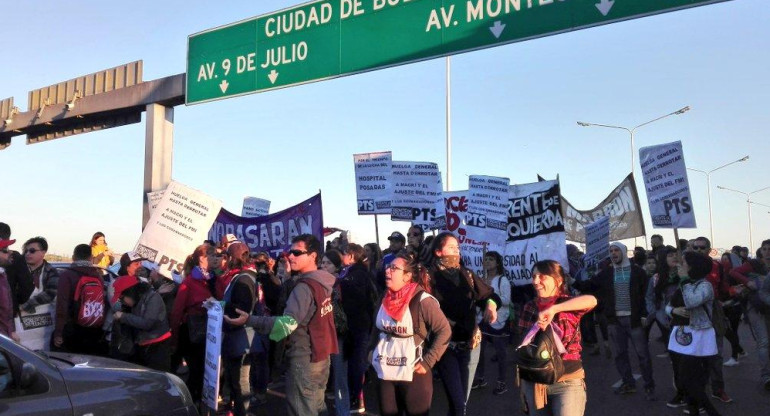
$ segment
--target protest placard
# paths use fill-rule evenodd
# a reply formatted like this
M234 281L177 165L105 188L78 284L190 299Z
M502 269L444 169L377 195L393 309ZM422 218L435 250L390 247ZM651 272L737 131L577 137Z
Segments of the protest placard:
M217 301L205 301L204 306L207 310L208 315L204 366L204 375L202 393L202 399L206 406L215 411L217 410L219 391L219 387L221 361L222 327L224 311L221 303Z
M172 271L181 273L187 256L200 244L207 238L207 234L222 205L221 202L201 192L174 181L167 188L162 199L147 224L134 249L138 256L149 260L159 265L159 272L167 277L171 277Z
M610 218L606 216L602 216L592 223L586 225L585 228L586 253L584 257L586 267L594 267L609 256L610 230Z
M389 151L385 152L379 152L358 154L354 154L354 161L356 184L356 191L359 215L370 214L391 214L392 182L392 153Z
M513 285L521 286L531 283L531 269L537 261L549 259L558 261L566 270L568 266L564 222L561 214L559 182L555 180L510 186L509 190L507 236L507 243L505 248L504 263L506 274Z
M271 201L254 197L245 197L243 201L242 213L241 216L247 218L253 218L268 215Z
M639 152L641 165L653 227L658 228L696 228L696 223L689 186L682 146L680 141L641 148Z
M155 210L162 199L165 189L163 190L155 191L147 193L149 214L151 218Z
M34 313L28 313L22 310L19 315L14 320L16 332L20 339L20 343L31 350L42 350L46 351L50 350L50 346L49 342L54 329L55 309L55 304L46 304L36 306Z
M268 252L273 258L290 248L292 238L302 234L311 234L323 241L323 213L320 193L308 199L284 210L265 216L254 218L245 218L222 209L210 229L207 238L217 242L227 234L234 234L238 240L247 244L251 252Z
M392 161L392 176L393 180L392 187L391 220L398 221L408 221L421 226L425 229L435 228L437 213L437 201L439 197L443 200L441 185L441 177L437 163L425 162Z

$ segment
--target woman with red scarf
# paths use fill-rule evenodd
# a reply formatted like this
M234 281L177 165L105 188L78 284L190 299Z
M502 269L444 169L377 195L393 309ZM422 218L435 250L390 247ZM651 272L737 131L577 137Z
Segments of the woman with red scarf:
M595 307L597 303L596 297L589 295L583 295L575 297L568 295L564 269L557 261L545 260L536 263L532 270L532 281L537 297L525 304L519 323L520 333L526 334L536 325L543 330L553 323L555 333L560 333L562 342L566 351L562 356L566 373L555 383L550 385L537 384L526 380L521 380L521 389L526 400L525 407L530 410L529 415L580 416L584 414L586 401L585 376L581 360L581 345L580 320L583 315Z
M399 254L386 268L385 277L386 291L375 321L377 341L372 357L372 363L380 379L379 388L380 414L384 416L405 414L410 415L425 415L429 413L433 392L432 369L446 350L451 334L451 328L436 299L423 290L425 286L413 281L414 277L424 275L419 273L409 257Z

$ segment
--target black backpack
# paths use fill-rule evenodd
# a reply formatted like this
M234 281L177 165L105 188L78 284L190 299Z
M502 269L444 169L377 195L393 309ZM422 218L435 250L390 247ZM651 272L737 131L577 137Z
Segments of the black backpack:
M529 343L520 346L515 350L514 359L518 367L517 371L520 378L534 383L545 384L553 384L559 380L565 372L563 360L559 351L552 326L548 326L545 330L539 329Z

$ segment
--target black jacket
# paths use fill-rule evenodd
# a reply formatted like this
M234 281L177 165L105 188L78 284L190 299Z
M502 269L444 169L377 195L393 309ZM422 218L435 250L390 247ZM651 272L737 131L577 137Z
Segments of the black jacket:
M616 323L617 319L615 310L614 267L611 266L604 269L590 280L584 282L579 290L584 290L595 294L604 314L608 319L608 323ZM641 326L641 319L645 310L645 297L646 291L645 282L647 278L644 270L638 266L631 263L630 293L631 307L631 326L636 327Z
M13 251L10 258L11 264L5 267L8 281L12 295L13 309L14 316L18 315L19 309L19 305L24 304L30 297L35 288L31 274L24 258L20 253Z
M379 305L377 291L374 285L374 280L367 267L363 264L356 263L350 266L340 283L342 305L346 315L349 331L358 333L362 332L369 333L371 330L374 322L376 309Z

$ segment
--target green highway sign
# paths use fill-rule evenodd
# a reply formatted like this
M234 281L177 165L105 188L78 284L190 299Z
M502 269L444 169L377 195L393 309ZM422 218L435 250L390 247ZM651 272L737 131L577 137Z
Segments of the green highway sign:
M195 34L189 36L186 81L186 104L192 104L305 83L489 47L681 9L720 2L729 0L318 0Z

